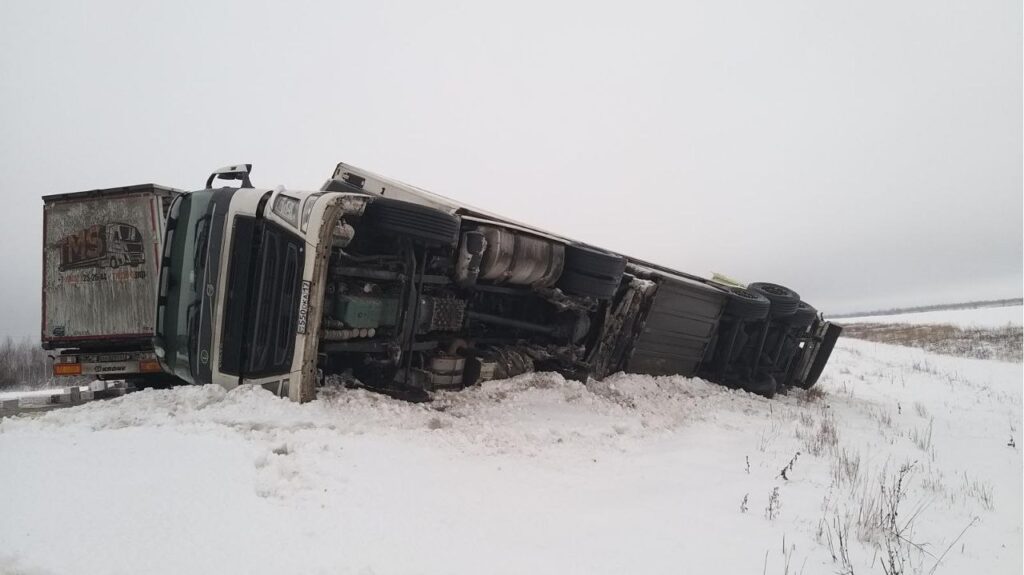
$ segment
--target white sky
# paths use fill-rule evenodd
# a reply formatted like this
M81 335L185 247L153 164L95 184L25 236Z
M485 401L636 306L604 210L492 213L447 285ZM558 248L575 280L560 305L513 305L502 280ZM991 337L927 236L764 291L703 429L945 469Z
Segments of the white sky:
M1022 18L1020 1L731 2L437 2L243 2L44 2L9 0L0 3L0 164L2 267L0 286L0 335L38 334L42 195L147 182L198 189L212 169L235 162L253 162L255 185L317 189L341 160L585 241L699 274L721 271L742 280L787 283L818 308L830 312L1021 295L1022 289Z

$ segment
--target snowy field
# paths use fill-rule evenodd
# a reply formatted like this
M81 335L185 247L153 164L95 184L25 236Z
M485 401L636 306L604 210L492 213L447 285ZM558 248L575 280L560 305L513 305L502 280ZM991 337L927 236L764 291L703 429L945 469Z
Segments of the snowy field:
M879 573L894 560L910 573L992 573L1022 572L1021 364L953 358L911 349L843 339L819 385L824 395L797 392L771 401L690 379L619 376L587 387L546 374L519 377L444 396L430 405L412 405L362 391L332 390L311 404L297 405L256 389L222 390L212 386L141 392L104 402L0 421L0 573L395 573Z
M891 315L883 315L848 318L837 318L832 321L840 324L869 323L935 324L945 324L965 328L977 327L986 328L995 328L1004 327L1009 325L1020 326L1024 323L1024 309L1021 305L996 307L983 307L967 309L954 309Z

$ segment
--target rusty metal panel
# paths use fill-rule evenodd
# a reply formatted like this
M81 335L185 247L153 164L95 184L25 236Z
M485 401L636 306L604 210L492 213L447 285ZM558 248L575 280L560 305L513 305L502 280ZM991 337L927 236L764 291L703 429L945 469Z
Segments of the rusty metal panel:
M122 343L127 340L149 339L155 328L156 302L163 220L163 200L169 195L156 187L139 186L127 192L123 188L104 195L103 191L86 192L45 198L44 215L42 340L45 348Z

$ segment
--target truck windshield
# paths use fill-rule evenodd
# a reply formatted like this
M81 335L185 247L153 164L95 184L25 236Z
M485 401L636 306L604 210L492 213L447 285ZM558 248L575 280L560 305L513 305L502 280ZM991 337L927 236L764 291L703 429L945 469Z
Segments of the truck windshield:
M212 201L213 191L206 190L180 196L170 210L161 279L157 323L156 347L167 368L178 377L190 383L195 383L197 357L199 318L203 303L203 289L210 224L213 207Z

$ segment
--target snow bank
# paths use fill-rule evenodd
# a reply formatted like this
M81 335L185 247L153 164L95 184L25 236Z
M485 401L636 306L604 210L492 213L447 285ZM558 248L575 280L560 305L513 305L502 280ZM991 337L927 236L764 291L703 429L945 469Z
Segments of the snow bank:
M937 572L1021 572L1021 456L1007 441L1020 442L1021 365L936 356L918 350L843 340L822 380L823 398L798 392L772 401L688 378L620 375L587 386L549 374L528 375L440 396L433 404L410 404L362 391L329 389L311 404L298 405L251 387L227 392L214 386L142 391L117 399L0 422L0 572L81 573L585 573L780 572L832 573L840 569L829 543L833 521L851 523L849 558L856 572L880 572L881 531L857 522L854 514L903 463L915 462L908 476L906 518L920 508L911 536L932 554L915 557L927 572L944 549L951 548Z

